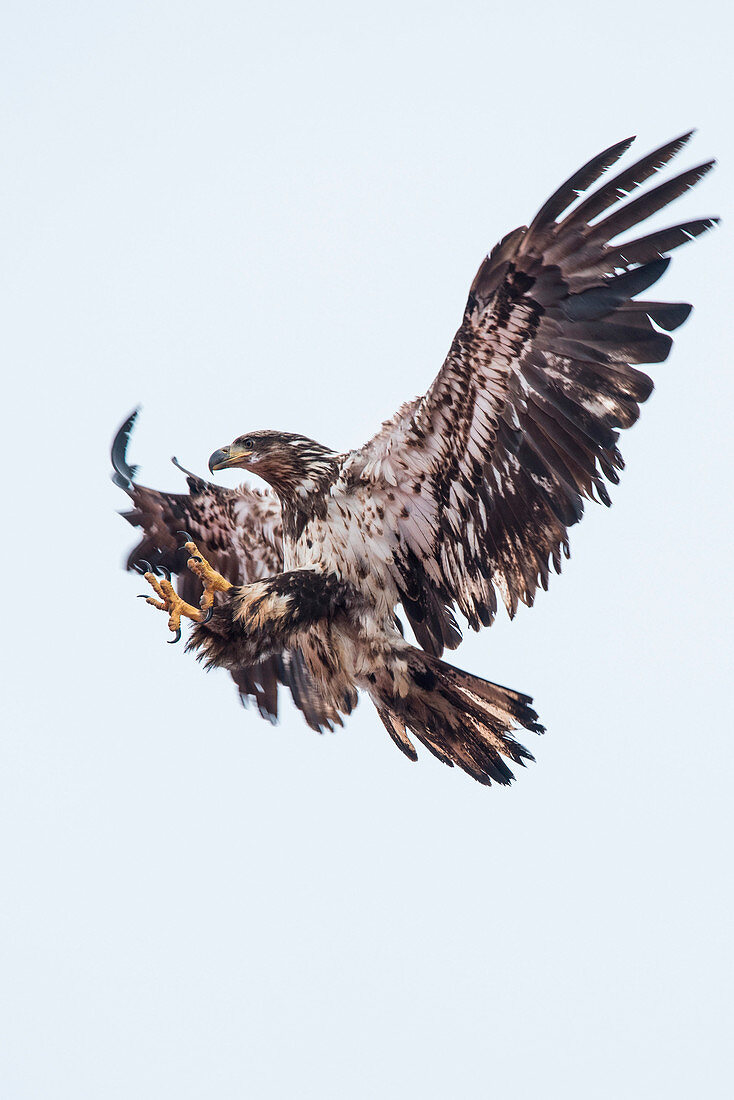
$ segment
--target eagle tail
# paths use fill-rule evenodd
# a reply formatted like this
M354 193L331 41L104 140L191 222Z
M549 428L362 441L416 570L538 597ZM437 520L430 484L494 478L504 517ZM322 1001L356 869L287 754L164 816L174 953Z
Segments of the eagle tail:
M410 739L410 733L439 759L450 766L458 766L482 784L509 784L515 778L504 758L522 766L535 757L511 735L519 727L538 733L545 732L528 696L465 672L439 659L411 647L407 657L408 674L413 687L404 695L397 695L391 690L392 680L378 676L370 692L381 719L392 739L410 759L417 760L417 753Z

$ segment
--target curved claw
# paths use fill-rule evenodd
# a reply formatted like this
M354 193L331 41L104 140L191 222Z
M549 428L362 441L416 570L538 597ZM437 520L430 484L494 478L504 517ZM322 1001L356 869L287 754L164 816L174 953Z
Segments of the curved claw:
M149 562L145 559L140 559L139 561L134 563L133 567L141 574L145 574L143 573L148 572L154 573L153 568Z
M149 598L148 594L138 594L136 598L148 599Z
M212 619L214 609L212 605L207 611L204 618L199 621L201 625L208 623Z
M156 567L163 575L167 581L171 582L171 571L165 566L160 564Z
M180 626L175 633L175 637L167 642L167 644L175 644L180 641L182 634Z
M163 552L160 547L156 547L155 550L156 561L152 567L152 571L157 577L164 568L159 564L159 559L163 556Z
M184 537L184 543L194 541L191 535L187 531L181 530L176 532L177 535Z

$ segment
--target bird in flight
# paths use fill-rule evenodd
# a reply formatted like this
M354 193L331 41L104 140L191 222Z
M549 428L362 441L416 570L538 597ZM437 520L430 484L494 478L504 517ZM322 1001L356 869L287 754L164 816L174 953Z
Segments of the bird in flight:
M209 471L237 468L253 472L268 484L268 490L222 488L187 471L188 494L171 494L140 486L125 454L137 412L124 422L112 444L114 479L134 505L124 517L144 531L126 566L140 570L154 591L146 602L166 612L174 640L180 639L182 619L194 623L187 645L207 666L228 668L244 701L254 700L261 715L276 719L278 684L286 685L309 726L320 731L342 724L362 691L369 696L394 743L413 761L417 758L414 741L483 784L508 784L514 777L507 761L522 765L533 756L516 738L517 730L543 732L528 696L462 671L440 659L462 641L457 612L473 630L492 624L500 599L512 618L569 555L568 529L581 519L585 498L610 504L606 483L617 484L623 461L617 446L620 431L634 424L653 384L638 365L665 361L674 331L688 318L690 305L638 299L662 277L674 250L713 227L717 218L702 218L618 240L695 185L714 164L704 163L630 197L676 155L692 136L686 133L599 184L600 177L628 151L633 138L610 147L578 170L546 201L530 224L507 234L483 261L469 291L465 313L442 367L425 394L406 404L363 447L341 454L305 436L274 430L251 430L212 452ZM418 646L405 639L400 615L407 619Z

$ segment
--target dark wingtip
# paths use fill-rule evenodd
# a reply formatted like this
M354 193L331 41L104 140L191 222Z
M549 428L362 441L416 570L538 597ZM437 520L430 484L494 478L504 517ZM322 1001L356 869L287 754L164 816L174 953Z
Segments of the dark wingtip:
M202 481L199 477L180 463L176 456L172 456L171 461L175 468L176 468L183 473L188 477L193 478L198 481Z
M186 476L191 494L197 494L202 492L209 488L213 488L222 493L221 488L183 466L179 461L176 456L172 456L171 461L174 466Z
M113 467L112 481L119 487L125 490L130 488L136 476L138 467L127 462L126 453L130 435L142 406L137 406L129 415L119 428L113 440L111 450L111 460Z
M632 136L609 147L587 162L562 184L541 207L530 224L527 234L526 240L530 239L539 229L558 218L574 201L604 174L630 147L636 138Z
M668 256L663 256L658 259L651 261L646 265L644 265L648 277L651 281L647 286L651 286L661 278L671 263L672 257ZM643 288L648 290L648 287Z

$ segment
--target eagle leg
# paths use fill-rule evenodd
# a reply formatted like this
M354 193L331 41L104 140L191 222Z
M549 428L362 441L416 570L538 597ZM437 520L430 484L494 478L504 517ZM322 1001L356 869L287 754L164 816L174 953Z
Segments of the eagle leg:
M188 567L202 582L204 589L199 605L202 611L206 613L205 617L197 621L206 622L211 618L214 602L215 593L228 591L233 585L217 572L203 556L193 541L188 541L183 545L190 555L187 563Z

